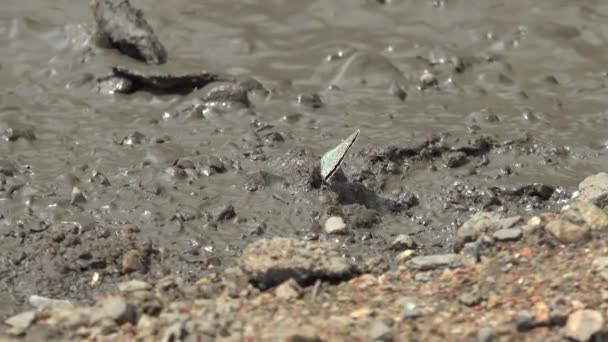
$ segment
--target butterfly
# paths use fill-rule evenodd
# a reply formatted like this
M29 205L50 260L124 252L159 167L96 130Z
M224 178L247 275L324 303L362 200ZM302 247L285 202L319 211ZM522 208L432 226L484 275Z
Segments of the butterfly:
M339 168L346 154L350 148L356 140L361 130L357 130L333 149L327 152L322 156L320 164L320 171L323 181L327 182L335 173Z

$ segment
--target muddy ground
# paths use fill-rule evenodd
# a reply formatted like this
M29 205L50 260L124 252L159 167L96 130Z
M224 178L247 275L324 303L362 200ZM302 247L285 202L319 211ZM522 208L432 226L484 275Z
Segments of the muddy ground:
M580 181L608 168L608 131L604 16L608 10L601 2L535 1L472 4L468 1L320 1L296 3L285 1L174 1L167 5L149 1L94 1L91 5L33 0L1 5L0 28L0 108L0 318L32 309L32 295L89 304L131 278L154 284L172 275L188 286L206 280L223 285L208 299L225 290L225 270L242 269L243 248L260 240L281 237L330 249L353 269L340 273L288 273L307 289L322 287L327 310L343 287L358 286L339 281L372 273L376 279L409 279L416 276L404 265L413 255L469 255L480 234L464 235L462 225L477 212L494 213L504 219L522 217L496 237L485 231L493 240L517 240L515 247L491 246L486 257L499 259L506 253L539 242L510 229L529 226L528 219L542 213L558 213L576 197ZM321 156L357 129L362 130L335 177L324 183L317 172ZM547 257L518 272L538 271L559 263L550 257L554 253L574 258L588 250L570 246L565 252L537 251ZM558 238L561 227L548 229L551 246L587 240L587 234ZM260 279L250 274L248 280L263 290L288 279ZM485 268L468 264L472 284L485 279ZM300 312L321 319L328 313L318 308ZM590 236L601 245L592 257L603 254L601 233ZM580 299L578 309L598 304ZM397 291L416 291L402 283Z

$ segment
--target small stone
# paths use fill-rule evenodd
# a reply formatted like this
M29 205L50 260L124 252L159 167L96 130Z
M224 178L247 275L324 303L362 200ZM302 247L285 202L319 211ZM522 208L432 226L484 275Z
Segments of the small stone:
M608 269L608 257L598 257L593 260L592 265L595 270L601 270Z
M481 258L481 245L478 240L475 242L471 242L464 244L464 246L461 251L460 250L461 255L467 255L471 257L475 262L479 262Z
M506 229L511 228L520 223L524 221L523 220L522 216L512 216L514 217L503 218L505 219L500 219L498 223L500 229Z
M137 271L144 271L145 267L141 253L138 250L132 249L123 254L121 265L122 265L122 273L129 273Z
M391 244L391 249L398 251L409 250L416 248L417 245L415 241L409 236L405 234L399 234Z
M371 326L369 332L369 341L382 341L384 342L393 341L394 337L394 334L392 329L384 323L380 321L375 321Z
M407 262L407 266L420 271L436 269L436 268L445 267L455 268L463 266L458 254L442 254L440 255L420 256L412 258Z
M134 279L129 281L119 283L118 286L119 291L124 293L128 292L143 291L149 290L153 287L150 284L144 281Z
M291 342L321 342L324 340L319 337L318 333L318 329L312 326L308 325L304 325L289 331L285 334L283 339L280 341Z
M454 247L455 251L459 251L463 248L465 243L476 241L481 234L494 230L499 229L501 217L495 214L488 212L479 212L472 216L458 228L455 239Z
M468 292L463 294L459 296L459 302L466 306L471 307L475 306L481 303L482 299L482 298L479 294L475 293Z
M33 295L29 297L29 303L33 306L38 309L47 308L69 308L74 306L70 301L66 300L53 299L37 295Z
M84 195L81 190L77 187L73 187L72 190L71 195L71 199L70 203L73 204L78 204L85 203L86 201L86 197L85 199Z
M406 319L414 319L422 316L423 314L422 310L418 307L416 302L416 298L410 297L402 297L397 300L398 304L403 308L402 317Z
M12 332L17 335L20 334L32 324L33 324L36 319L36 311L28 311L21 313L11 317L5 320L4 323L10 326L14 329Z
M501 229L495 232L494 231L493 238L499 241L515 241L520 239L523 235L523 231L519 228L509 228L505 229Z
M592 202L598 198L605 196L608 192L608 173L601 172L597 174L590 176L584 179L578 186L580 195L579 193L578 199L584 201L588 201Z
M358 309L351 312L349 315L352 319L366 318L372 315L373 311L373 310L367 307L363 307L363 308Z
M575 206L578 211L580 215L591 230L604 230L608 228L608 215L601 209L590 202L578 201Z
M480 329L479 329L477 333L477 341L480 342L490 342L494 341L496 337L496 333L493 327L484 327Z
M302 289L296 281L292 277L290 279L284 282L276 288L275 293L276 297L287 301L297 299L302 295Z
M601 312L593 310L578 310L571 314L568 318L564 331L565 336L576 341L586 341L590 340L592 336L601 330L604 323L604 320Z
M536 324L534 320L534 316L528 311L524 310L518 312L513 319L516 330L521 332L522 331L526 331L532 329L536 326Z
M227 204L215 210L214 214L212 215L215 222L223 221L226 221L236 217L235 207L231 204Z
M550 315L550 311L551 311L549 307L546 303L542 302L537 302L533 307L533 311L534 319L537 324L549 324L551 319Z
M430 70L425 69L422 74L419 80L419 90L423 90L432 86L436 86L438 83L438 81L435 75L429 71Z
M133 323L135 316L135 311L133 306L127 303L125 299L119 296L113 296L103 299L97 303L91 315L91 322L94 323L99 322L105 319L110 319L119 324L129 322Z
M455 151L457 152L451 152L444 156L443 161L445 167L450 168L456 168L460 167L464 165L468 162L467 154L463 152L459 151Z
M348 231L347 227L344 221L341 217L337 216L331 216L333 217L329 217L325 223L325 231L327 234L331 234L342 235L347 233Z
M166 329L162 339L162 342L182 341L185 338L187 333L184 326L184 322L182 321L178 321Z
M581 224L573 223L563 219L559 219L554 221L550 222L545 226L545 230L552 234L553 236L561 242L567 244L574 243L586 240L590 237L590 231L589 227L585 224Z
M405 261L409 260L417 253L413 250L409 249L410 250L406 250L398 254L395 259L396 259L397 262L401 263Z

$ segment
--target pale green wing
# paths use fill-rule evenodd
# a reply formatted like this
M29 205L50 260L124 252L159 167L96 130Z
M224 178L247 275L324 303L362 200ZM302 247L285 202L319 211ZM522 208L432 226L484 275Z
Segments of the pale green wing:
M331 150L327 152L322 156L320 166L322 179L326 180L329 179L336 172L343 160L350 147L354 144L361 130L357 130L346 139L337 146Z

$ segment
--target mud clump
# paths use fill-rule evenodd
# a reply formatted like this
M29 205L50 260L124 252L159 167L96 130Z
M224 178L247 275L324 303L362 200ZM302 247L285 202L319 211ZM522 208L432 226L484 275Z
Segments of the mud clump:
M124 54L136 59L143 61L149 64L164 64L167 60L167 54L164 47L153 31L153 30L144 17L142 11L134 8L128 0L92 0L91 6L95 20L97 24L99 34L108 38L111 46L117 49Z

